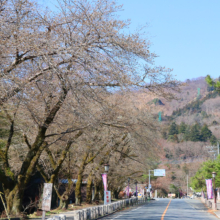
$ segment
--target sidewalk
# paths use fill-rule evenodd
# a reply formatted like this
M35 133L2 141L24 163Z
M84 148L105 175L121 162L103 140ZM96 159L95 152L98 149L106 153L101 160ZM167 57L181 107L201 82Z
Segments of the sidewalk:
M206 205L209 209L213 210L213 212L220 220L220 202L218 199L217 202L217 210L214 210L213 206L214 207L213 203L214 205L214 199L210 199L208 200L204 198L201 198L201 203L202 201L205 205L206 203Z
M117 201L107 205L100 205L91 207L84 209L82 209L71 211L59 213L59 215L54 215L46 216L47 219L54 220L64 220L68 219L75 220L86 220L97 219L104 216L109 215L117 211L121 210L125 208L129 208L129 207L141 205L148 202L147 198L145 197L143 198L138 198L140 199L134 198L126 199Z

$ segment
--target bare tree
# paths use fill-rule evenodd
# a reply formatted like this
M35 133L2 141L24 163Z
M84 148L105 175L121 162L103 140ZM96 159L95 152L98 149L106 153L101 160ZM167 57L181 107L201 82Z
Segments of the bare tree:
M149 51L149 42L142 38L140 33L126 34L122 31L129 26L128 22L117 20L114 15L121 8L112 1L105 0L90 2L85 0L69 1L59 1L59 8L57 12L51 13L40 10L35 2L31 0L2 0L0 4L0 101L1 109L6 115L10 124L8 139L5 145L0 151L0 156L3 162L0 174L7 203L8 211L12 214L20 213L24 190L37 166L40 157L43 151L65 137L66 144L72 138L79 136L80 132L87 127L95 126L101 122L107 126L118 126L110 120L107 120L108 114L111 110L110 93L117 91L125 92L133 88L142 88L172 98L170 91L176 88L179 83L172 79L169 70L159 67L150 68L156 55ZM12 149L15 136L14 130L15 126L19 130L18 135L25 134L27 147L23 158L17 168L17 173L13 170L11 161L8 155Z

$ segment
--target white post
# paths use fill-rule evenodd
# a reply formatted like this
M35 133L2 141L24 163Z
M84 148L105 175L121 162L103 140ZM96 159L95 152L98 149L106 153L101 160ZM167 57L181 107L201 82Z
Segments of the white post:
M47 212L43 210L42 213L42 220L45 220L46 213Z
M157 198L157 190L155 190L155 194L154 197Z

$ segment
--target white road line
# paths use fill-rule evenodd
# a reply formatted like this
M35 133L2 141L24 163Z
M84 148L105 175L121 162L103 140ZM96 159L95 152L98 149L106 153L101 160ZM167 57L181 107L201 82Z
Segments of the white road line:
M111 220L115 219L122 216L123 215L119 215L119 216L114 217L116 218L109 219ZM129 212L137 210L138 209L143 207L141 206L142 207L138 207L137 209L131 210ZM125 214L124 212L123 216Z
M117 218L123 215L119 215L119 216L114 217L116 218L110 219L112 220Z
M133 210L130 211L134 211L140 208L142 207L140 207L138 208L137 208Z

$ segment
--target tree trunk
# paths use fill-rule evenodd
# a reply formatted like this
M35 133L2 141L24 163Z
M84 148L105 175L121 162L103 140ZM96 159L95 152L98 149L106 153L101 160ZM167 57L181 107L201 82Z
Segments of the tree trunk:
M88 157L89 153L90 152L86 152L83 158L82 164L79 170L78 174L78 178L76 183L75 194L75 205L81 205L82 199L81 192L82 180L82 176L86 165L86 161Z
M82 179L82 175L83 171L81 169L78 174L78 178L76 183L75 194L75 205L81 205L82 200L81 195L81 191Z
M92 175L90 174L87 181L86 196L86 202L90 204L92 201Z
M102 182L97 182L95 185L95 195L94 200L100 200L100 195L102 200L103 197L104 199L104 188L102 186Z
M32 176L31 174L32 174L35 168L39 158L46 144L42 144L39 148L37 152L35 152L35 156L33 157L32 157L30 165L27 168L25 172L25 169L20 172L20 173L24 172L24 175L20 174L19 174L17 178L18 182L15 184L13 188L5 185L3 187L5 194L7 206L8 213L11 215L13 215L17 216L21 214L22 209L22 205L25 187L26 187L29 181ZM34 152L35 151L32 151L32 155Z
M117 199L118 199L118 197L119 193L117 189L116 188L113 192L114 198Z
M115 199L116 197L116 192L117 194L116 190L113 190L112 197L112 199Z
M59 205L58 209L66 209L68 208L69 200L69 196L66 190L61 196L60 194L57 187L54 185L54 187L53 187L56 193L56 195L59 199Z
M8 193L8 194L6 193L5 195L7 207L7 210L10 215L16 216L20 215L22 206L23 194L24 193L23 190L19 189L17 185L16 185L13 190Z
M70 200L64 200L60 199L59 208L60 209L67 209L68 207L68 201Z

